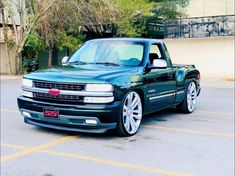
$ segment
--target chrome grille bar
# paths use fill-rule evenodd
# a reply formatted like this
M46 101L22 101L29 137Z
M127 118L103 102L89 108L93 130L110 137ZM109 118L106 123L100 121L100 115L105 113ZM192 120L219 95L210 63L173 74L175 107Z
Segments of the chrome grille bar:
M53 89L65 90L80 91L84 88L84 85L77 84L73 84L59 83L42 82L40 81L33 81L34 83L34 87L46 89L51 89L55 88Z
M98 96L104 97L108 97L113 96L113 92L97 92L93 91L95 92L87 91L74 91L64 90L60 90L60 94L63 95L69 95L86 96L91 96L100 97ZM48 92L50 89L39 88L35 87L27 87L23 86L22 89L25 91L33 92L34 93L36 92L41 93L48 93Z

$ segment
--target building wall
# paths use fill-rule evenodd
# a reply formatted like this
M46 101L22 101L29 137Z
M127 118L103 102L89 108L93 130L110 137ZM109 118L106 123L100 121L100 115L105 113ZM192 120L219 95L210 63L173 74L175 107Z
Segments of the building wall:
M7 0L10 2L8 2L10 6L10 8L11 6L13 11L14 17L14 18L16 25L20 25L20 16L17 9L17 4L18 0ZM4 20L6 20L8 24L12 24L11 18L10 18L7 10L5 7L4 11L4 15L6 19ZM0 12L0 25L2 22L2 15Z
M190 3L187 9L187 13L189 16L190 17L198 17L207 16L226 15L233 15L234 13L234 0L190 0Z
M6 47L4 43L0 43L0 74L8 74L9 72L8 56L7 54ZM11 69L13 74L15 74L16 69L15 64L15 60L14 53L15 53L14 51L10 51L10 60L12 64L13 62Z
M200 38L189 38L167 39L165 41L171 56L173 63L180 64L194 64L201 72L202 78L216 77L219 78L229 78L234 79L234 36L222 37Z

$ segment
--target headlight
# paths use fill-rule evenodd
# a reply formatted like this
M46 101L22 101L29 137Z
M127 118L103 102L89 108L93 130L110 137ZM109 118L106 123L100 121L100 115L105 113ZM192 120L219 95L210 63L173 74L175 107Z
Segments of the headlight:
M33 87L33 81L28 79L23 78L22 81L22 85L26 87Z
M101 92L109 91L113 91L113 86L110 84L87 84L85 88L85 91L103 91Z

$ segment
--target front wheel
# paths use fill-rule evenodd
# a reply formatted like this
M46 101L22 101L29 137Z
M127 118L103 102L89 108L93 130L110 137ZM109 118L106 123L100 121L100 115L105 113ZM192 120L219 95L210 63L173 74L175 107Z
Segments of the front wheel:
M183 101L183 102L180 103L177 107L177 108L180 112L187 113L192 113L194 110L196 106L197 90L197 89L196 85L194 81L190 81L192 82L189 82L187 87L185 97Z
M131 136L137 133L138 130L142 119L142 104L141 99L138 93L134 91L131 91L127 93L123 101L121 111L116 130L117 130L117 133L122 136Z

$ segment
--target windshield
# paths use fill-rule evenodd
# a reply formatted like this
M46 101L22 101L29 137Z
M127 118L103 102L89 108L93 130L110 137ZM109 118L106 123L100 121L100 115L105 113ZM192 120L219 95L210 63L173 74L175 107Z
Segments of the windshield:
M94 41L96 42L89 42L87 43L78 50L70 59L68 63L71 64L96 64L115 65L134 66L138 66L141 62L143 58L144 50L144 46L142 43L132 42L107 41L98 41L100 42Z

